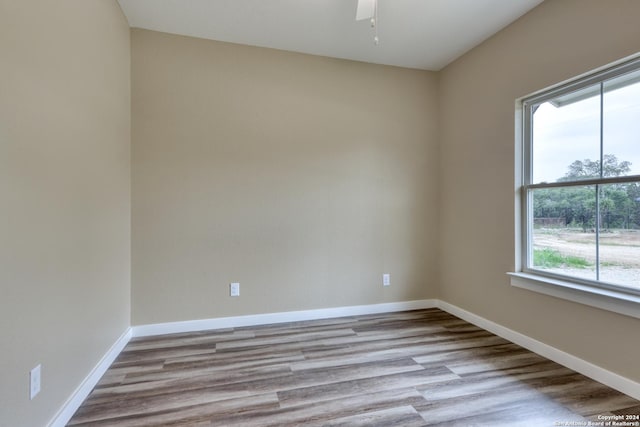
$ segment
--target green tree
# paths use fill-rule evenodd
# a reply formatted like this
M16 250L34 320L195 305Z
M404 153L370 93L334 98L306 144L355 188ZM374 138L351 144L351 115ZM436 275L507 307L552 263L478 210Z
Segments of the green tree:
M579 179L600 178L600 160L593 161L589 159L584 160L576 160L568 166L568 172L561 178L557 181L566 181ZM631 162L627 161L623 161L619 162L616 156L612 154L605 154L603 157L602 177L615 177L625 175L631 170Z
M593 186L551 188L534 190L534 217L542 223L542 218L562 219L565 226L581 227L584 232L595 227L597 215L599 215L601 229L622 228L640 228L640 185L636 183L620 183L599 186L599 213L596 212L596 194ZM584 159L575 161L568 166L568 172L557 181L579 180L600 177L601 169L599 160ZM615 155L608 154L603 157L602 177L613 177L622 176L631 172L631 161L619 161Z

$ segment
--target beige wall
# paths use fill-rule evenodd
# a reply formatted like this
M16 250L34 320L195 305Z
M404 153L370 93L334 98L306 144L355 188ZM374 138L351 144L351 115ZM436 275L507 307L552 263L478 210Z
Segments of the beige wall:
M0 375L0 427L45 426L76 388L130 324L130 54L128 25L116 2L76 0L34 1L0 0ZM42 391L33 401L29 400L28 373L39 362L42 366Z
M434 267L437 222L436 73L373 65L224 43L132 29L133 259L132 320L138 324L420 299L435 296ZM228 283L241 282L241 297L229 298ZM391 273L392 287L381 287L381 274Z
M440 75L441 141L441 238L439 247L441 251L440 283L442 299L591 362L640 382L637 356L640 352L639 320L511 287L505 272L514 270L514 99L640 51L640 27L637 22L640 12L640 2L633 0L547 0L540 6L443 70Z

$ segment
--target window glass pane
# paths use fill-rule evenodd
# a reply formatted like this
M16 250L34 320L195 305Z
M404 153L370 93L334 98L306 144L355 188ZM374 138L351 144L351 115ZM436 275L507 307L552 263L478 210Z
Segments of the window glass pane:
M640 184L636 183L628 184L613 184L600 186L600 221L601 225L599 241L600 263L600 280L611 283L640 289Z
M640 71L635 71L604 82L603 111L603 139L605 176L640 175Z
M600 85L598 84L550 100L541 104L534 109L532 120L533 139L532 144L533 168L533 183L562 181L568 178L575 179L585 179L599 177L600 139Z
M593 280L596 280L596 236L595 229L596 193L595 186L572 187L537 189L531 190L533 207L532 248L532 267L536 269Z

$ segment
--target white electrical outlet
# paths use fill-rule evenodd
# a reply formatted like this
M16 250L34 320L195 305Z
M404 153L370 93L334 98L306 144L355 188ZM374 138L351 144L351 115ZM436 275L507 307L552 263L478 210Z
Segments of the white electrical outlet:
M390 286L390 274L383 274L383 286Z
M40 364L33 368L30 372L30 398L31 400L40 392L41 388L41 366Z
M240 284L238 283L231 283L230 286L230 296L235 297L239 296L240 294Z

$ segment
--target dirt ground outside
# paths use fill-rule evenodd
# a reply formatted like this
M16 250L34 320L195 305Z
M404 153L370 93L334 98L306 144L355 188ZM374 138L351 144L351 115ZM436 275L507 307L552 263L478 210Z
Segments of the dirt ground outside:
M600 233L600 280L622 285L640 288L640 230L612 230ZM558 251L563 256L571 256L581 258L592 264L584 268L575 268L564 266L545 269L551 271L578 276L595 280L596 244L596 234L592 232L583 232L579 230L547 228L534 229L534 249L542 249L546 248Z

